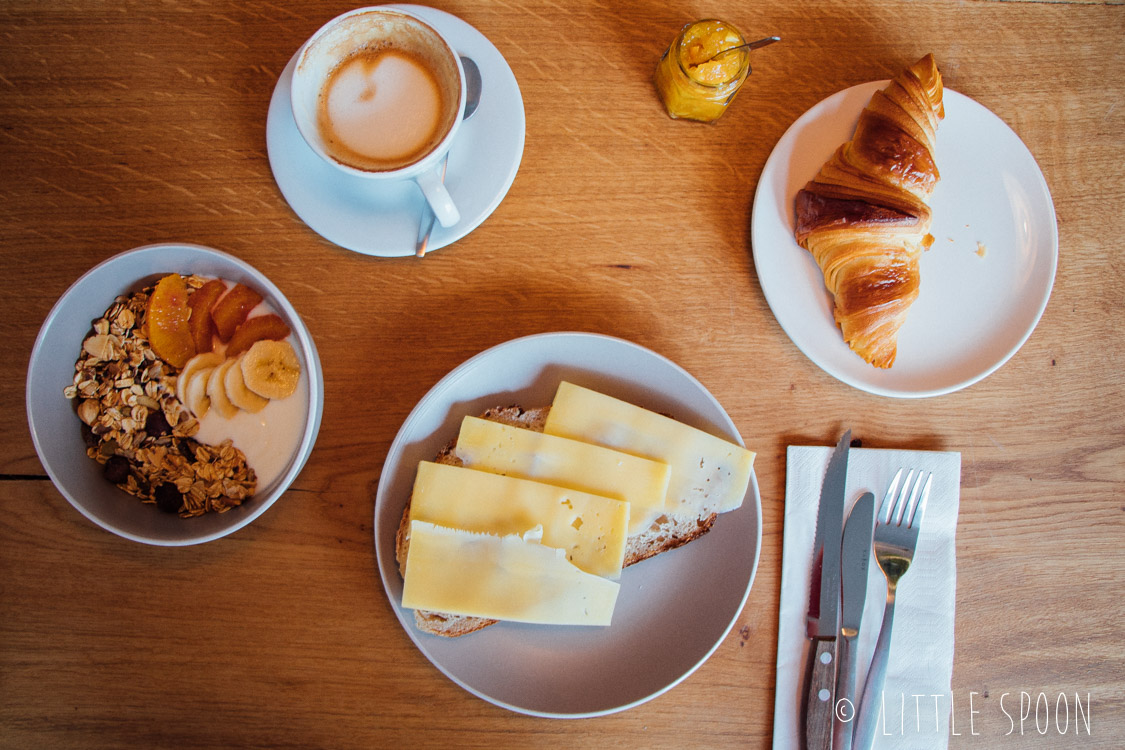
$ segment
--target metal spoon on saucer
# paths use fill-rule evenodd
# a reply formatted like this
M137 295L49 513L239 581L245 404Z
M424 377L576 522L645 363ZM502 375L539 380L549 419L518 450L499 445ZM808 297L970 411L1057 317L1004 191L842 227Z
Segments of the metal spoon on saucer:
M459 57L465 74L467 95L463 117L463 121L468 120L475 112L479 104L482 90L482 78L478 65L470 58L463 55ZM423 257L426 253L436 218L427 203L423 209L423 214L420 224L419 239L416 251L416 257ZM442 163L442 180L443 182L448 164L448 151Z

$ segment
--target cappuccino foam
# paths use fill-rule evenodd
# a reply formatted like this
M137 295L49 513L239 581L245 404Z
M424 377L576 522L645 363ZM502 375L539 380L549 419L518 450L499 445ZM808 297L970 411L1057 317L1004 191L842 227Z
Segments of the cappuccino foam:
M395 169L410 164L423 156L440 141L444 106L442 92L434 74L423 61L403 50L390 47L378 49L364 49L343 61L328 78L321 92L318 110L318 125L327 150L337 160L354 167L371 170Z

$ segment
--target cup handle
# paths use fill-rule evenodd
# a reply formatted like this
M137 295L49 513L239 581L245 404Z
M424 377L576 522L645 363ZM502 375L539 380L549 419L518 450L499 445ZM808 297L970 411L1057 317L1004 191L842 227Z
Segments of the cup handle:
M442 170L439 165L437 169L431 170L418 175L414 178L424 195L439 223L444 227L451 227L460 221L460 214L443 182L442 175Z

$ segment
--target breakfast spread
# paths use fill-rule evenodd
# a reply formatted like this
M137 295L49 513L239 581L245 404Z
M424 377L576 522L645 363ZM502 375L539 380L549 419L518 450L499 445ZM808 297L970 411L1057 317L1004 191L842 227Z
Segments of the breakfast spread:
M465 416L458 437L432 461L421 461L396 537L396 556L404 582L402 606L413 610L417 627L424 632L449 637L464 635L503 620L555 624L609 625L622 568L691 542L709 531L719 513L739 508L750 484L754 454L742 447L671 418L596 391L562 381L549 408L490 408L481 417ZM424 547L415 555L415 534L425 534Z
M487 377L448 396L410 431L405 424L394 446L407 445L408 469L387 459L379 470L379 496L375 508L376 557L396 616L410 609L417 633L453 639L506 621L537 627L505 627L452 646L461 662L487 662L518 690L553 681L571 659L584 679L616 671L588 667L615 648L629 680L705 628L706 654L692 656L689 672L726 637L747 601L762 544L761 509L753 474L755 454L732 441L655 410L568 381L559 382L549 406L503 407L461 416L456 438L429 460L417 460L435 425L486 393L539 392L545 377L554 385L561 370L602 384L630 383L699 424L726 415L709 393L684 401L682 379L653 377L641 367L604 367L615 358L596 345L578 365L549 346L547 370L522 362L502 385ZM186 518L230 511L258 497L257 505L211 521L248 521L287 485L281 481L307 423L310 385L288 324L250 284L171 272L114 301L85 337L67 398L74 404L92 464L81 460L80 482L99 469L107 481L164 513ZM789 275L817 304L799 304L799 316L814 317L835 351L861 369L825 318L819 277L792 238L813 256L834 303L833 318L849 348L877 369L894 366L900 329L920 292L920 256L932 246L930 198L939 179L935 155L937 125L944 117L942 75L928 54L871 97L849 140L854 111L827 114L839 128L819 141L839 148L792 200L794 191L828 153L816 151L806 172L798 150L788 156L782 211L770 212L784 242L757 243L794 259L815 276ZM330 54L338 60L321 79L314 108L323 161L377 175L422 165L459 123L449 73L410 47L372 45ZM655 88L670 117L708 122L721 118L750 73L749 48L742 33L725 21L707 20L685 25L656 66ZM811 585L848 611L850 583L866 591L873 497L842 526L845 457L835 526L816 534L837 540L814 553ZM440 662L419 639L426 656L457 682L487 696L453 661ZM563 646L531 677L519 672L545 643ZM722 522L708 541L629 573L626 568L700 540ZM847 673L818 643L812 669ZM121 507L150 523L158 515L129 498ZM684 669L675 667L650 679L672 686ZM613 631L562 632L537 626L609 628ZM303 350L317 380L316 350L305 340ZM824 609L827 631L849 625ZM175 530L216 525L168 519ZM561 710L592 713L602 708L566 703ZM84 308L78 325L68 326L68 342L90 317ZM543 699L533 710L546 714L558 708ZM859 106L874 86L847 100ZM315 190L333 203L341 191ZM711 218L729 228L728 210ZM473 172L453 159L458 177ZM808 92L797 76L788 88ZM580 664L576 652L595 656ZM162 262L160 268L192 266Z
M293 451L304 413L302 400L288 398L304 386L299 359L288 339L290 328L263 303L261 295L246 285L172 273L141 291L117 297L83 342L72 383L64 395L75 402L90 457L102 465L105 479L165 512L191 517L210 512L225 512L247 501L260 486L272 482Z
M867 362L879 368L891 368L896 358L898 333L920 289L919 258L932 244L931 210L927 202L939 178L934 155L937 123L944 117L942 79L932 55L926 56L899 74L884 90L876 92L860 117L853 139L839 147L819 172L796 196L796 240L812 253L824 276L825 285L834 297L834 318L849 346Z

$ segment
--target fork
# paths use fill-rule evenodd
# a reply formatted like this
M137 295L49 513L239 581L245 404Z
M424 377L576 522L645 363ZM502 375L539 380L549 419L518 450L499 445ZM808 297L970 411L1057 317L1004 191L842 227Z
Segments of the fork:
M887 597L882 623L871 664L866 677L853 736L853 749L866 750L871 747L882 702L878 696L882 691L886 675L898 582L907 571L914 556L921 524L933 479L932 472L924 477L921 471L909 470L900 488L899 483L905 470L901 468L893 478L880 507L873 536L873 547L876 560L887 580Z

